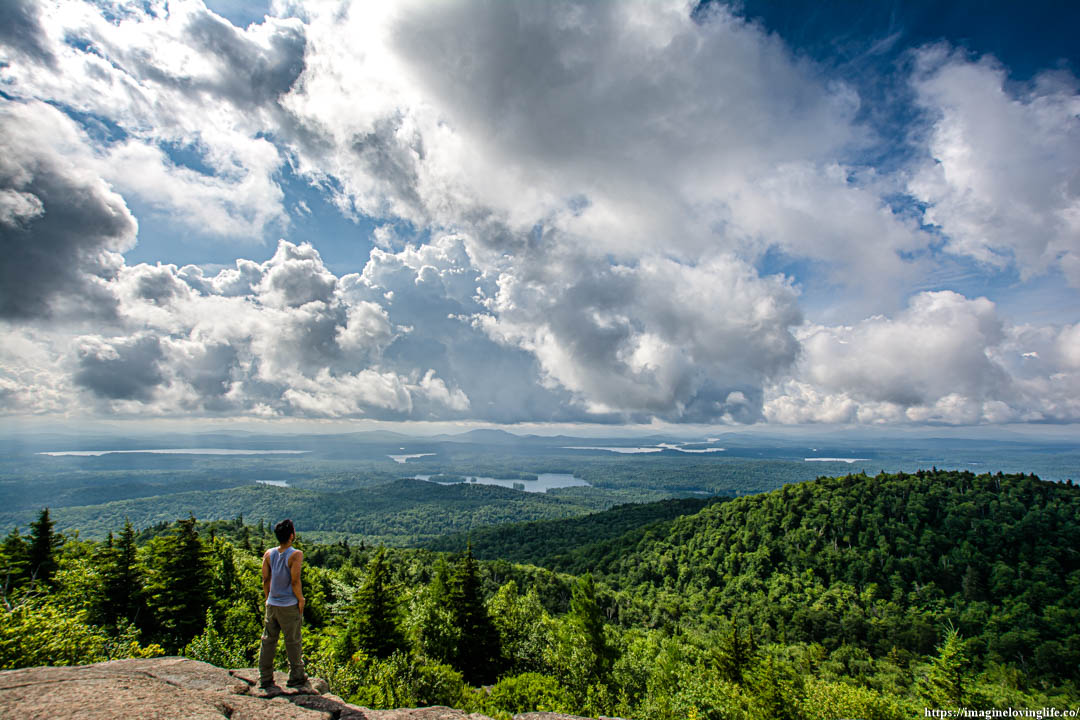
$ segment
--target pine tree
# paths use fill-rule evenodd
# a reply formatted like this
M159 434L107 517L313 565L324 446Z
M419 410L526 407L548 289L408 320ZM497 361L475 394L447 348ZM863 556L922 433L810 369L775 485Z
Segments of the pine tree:
M977 601L983 599L983 587L982 574L975 565L969 565L967 568L963 577L961 586L964 599L970 601Z
M478 565L469 542L465 557L459 562L451 581L449 598L455 621L461 633L461 637L454 655L454 665L463 675L466 680L473 684L483 684L494 679L501 652L498 633L488 613L483 601Z
M711 638L712 648L710 654L715 665L722 677L730 682L742 682L744 672L748 667L756 652L756 647L751 629L732 620L722 629L715 632Z
M786 672L787 668L781 666L772 655L768 655L758 663L754 670L749 673L748 682L754 693L753 704L761 711L761 716L781 720L795 720L797 716L793 700L798 694L791 676Z
M224 538L212 538L209 544L208 553L214 570L211 588L212 595L216 598L220 610L224 611L234 600L234 596L238 589L238 572L233 555L233 548Z
M343 644L339 649L339 654L347 658L358 650L363 650L381 658L389 657L393 652L405 649L405 640L399 626L397 602L391 587L389 569L385 548L380 546L369 565L365 581L355 597L353 609L347 626Z
M597 602L594 582L591 573L587 573L578 580L572 591L569 621L582 636L594 659L593 667L589 668L590 674L601 677L610 669L613 658L613 652L605 639L602 613Z
M14 589L23 585L27 580L29 576L27 567L29 563L29 553L27 542L22 538L16 526L5 538L0 548L0 586L6 599Z
M141 608L142 586L142 577L137 562L134 529L127 519L120 535L102 556L102 576L103 596L101 605L102 615L107 624L114 625L123 620L138 622Z
M414 626L415 645L423 655L439 663L452 663L460 640L460 632L456 624L452 610L448 606L450 591L449 571L444 559L438 558L432 578L421 596Z
M445 560L441 556L436 562L434 572L429 587L433 595L441 600L445 600L450 594L450 576L449 569Z
M966 697L967 671L970 661L958 632L952 627L947 629L945 640L938 648L938 654L918 683L920 691L930 705L940 707L964 705Z
M171 535L153 539L149 547L146 564L147 578L145 589L145 597L149 616L146 623L164 643L174 648L181 647L203 630L207 608L211 602L210 586L212 569L207 552L196 530L196 521L193 516L177 522L174 531Z
M31 577L34 581L43 585L51 585L53 576L58 567L55 554L64 540L58 533L53 532L54 523L50 518L47 506L41 512L37 521L30 523L28 566Z

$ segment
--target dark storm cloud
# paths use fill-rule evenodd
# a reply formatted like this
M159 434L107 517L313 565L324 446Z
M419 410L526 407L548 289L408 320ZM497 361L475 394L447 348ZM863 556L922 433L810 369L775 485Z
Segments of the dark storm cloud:
M43 317L52 314L58 302L69 297L91 314L111 313L115 302L99 281L114 275L120 259L108 252L122 251L133 243L137 225L122 199L92 172L78 166L76 158L64 156L62 146L79 142L71 123L56 110L44 104L4 101L0 108L0 216L0 317L12 319Z
M159 364L164 357L159 338L152 335L140 335L130 338L109 340L93 337L82 338L76 352L78 367L74 375L75 383L102 398L114 400L135 400L148 401L152 398L155 388L164 381Z
M215 343L204 347L184 358L174 362L174 368L178 376L188 383L197 394L205 407L210 410L222 410L230 407L223 396L229 391L234 372L237 368L239 349L229 344Z

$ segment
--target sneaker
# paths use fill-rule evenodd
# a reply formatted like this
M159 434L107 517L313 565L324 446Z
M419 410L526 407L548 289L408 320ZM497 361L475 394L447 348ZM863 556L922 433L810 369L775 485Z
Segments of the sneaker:
M298 682L289 680L286 685L290 688L299 689L304 689L309 688L309 682L308 678Z
M271 680L272 681L261 681L259 684L259 688L264 690L268 690L277 686L275 682Z

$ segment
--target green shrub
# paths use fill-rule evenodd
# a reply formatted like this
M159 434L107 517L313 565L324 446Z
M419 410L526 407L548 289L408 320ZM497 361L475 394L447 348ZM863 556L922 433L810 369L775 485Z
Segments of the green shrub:
M88 622L87 612L83 610L75 612L45 600L33 598L28 599L9 609L0 604L0 670L47 665L83 665L111 659L134 657L151 657L163 654L162 648L157 645L141 646L138 641L138 633L131 625L121 626L119 636L110 635L105 629Z
M208 609L205 628L201 634L190 641L182 652L184 656L225 668L237 668L246 667L251 664L248 648L250 642L246 643L240 638L219 633L215 628L212 621L211 613ZM280 641L279 646L285 644Z
M510 713L519 713L535 711L562 712L571 712L572 699L556 678L537 673L529 672L519 675L502 679L492 689L487 701L488 707L492 710L499 710Z
M417 665L417 671L415 695L420 706L443 705L457 708L461 704L465 686L461 674L448 665L433 663L422 663Z
M903 709L891 698L887 698L872 690L839 682L829 682L810 678L805 681L804 694L800 702L800 714L807 720L830 720L834 718L863 718L867 720L900 720L910 716L910 712Z

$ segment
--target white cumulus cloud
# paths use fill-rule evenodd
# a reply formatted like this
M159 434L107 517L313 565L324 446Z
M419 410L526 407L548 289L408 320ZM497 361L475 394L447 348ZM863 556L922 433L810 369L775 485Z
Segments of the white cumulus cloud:
M912 298L908 308L892 317L874 316L852 326L807 326L800 329L803 353L793 375L768 389L764 415L770 420L785 423L820 422L884 423L889 422L972 424L1030 421L1072 422L1080 418L1080 365L1076 364L1078 341L1075 326L1016 326L1001 318L994 303L984 298L969 299L950 291L920 293Z
M947 249L999 268L1014 265L1025 278L1059 267L1074 287L1080 287L1080 94L1076 78L1064 72L1047 72L1020 89L1009 84L1006 69L988 57L975 62L960 54L937 48L922 52L913 84L921 104L935 117L927 140L930 159L912 176L908 190L926 205L925 220L939 226L947 238Z

